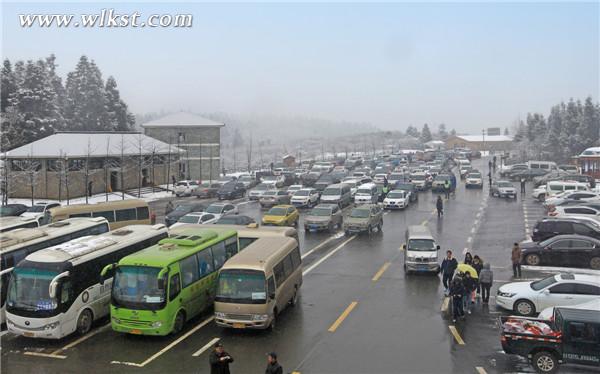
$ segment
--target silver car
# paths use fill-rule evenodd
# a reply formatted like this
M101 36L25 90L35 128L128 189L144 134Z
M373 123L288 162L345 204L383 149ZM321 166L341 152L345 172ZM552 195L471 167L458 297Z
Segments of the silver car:
M304 220L304 227L305 231L318 231L327 230L331 233L343 226L343 216L341 210L337 204L319 204L310 211Z

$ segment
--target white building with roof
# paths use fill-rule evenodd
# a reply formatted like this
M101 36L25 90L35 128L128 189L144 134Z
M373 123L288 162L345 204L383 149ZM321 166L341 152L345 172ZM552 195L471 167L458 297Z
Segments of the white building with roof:
M145 134L182 149L182 161L179 165L178 174L179 178L206 180L218 178L220 169L220 131L224 124L187 112L179 112L159 118L141 125Z
M9 151L1 156L7 164L5 170L7 177L1 188L8 190L8 196L12 198L30 198L59 200L106 192L113 192L157 185L168 184L173 174L177 172L179 163L179 155L184 152L175 146L137 132L57 132L57 133Z
M494 151L494 152L511 150L513 147L513 137L506 135L485 135L481 134L479 135L460 135L450 136L445 142L447 149L463 148L467 148L474 151Z

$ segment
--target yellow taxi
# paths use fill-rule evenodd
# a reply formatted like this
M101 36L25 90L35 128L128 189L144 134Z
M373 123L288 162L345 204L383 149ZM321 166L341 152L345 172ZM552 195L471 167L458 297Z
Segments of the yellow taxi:
M276 205L266 212L262 219L263 225L288 226L295 226L298 224L299 216L299 212L294 206L290 205Z

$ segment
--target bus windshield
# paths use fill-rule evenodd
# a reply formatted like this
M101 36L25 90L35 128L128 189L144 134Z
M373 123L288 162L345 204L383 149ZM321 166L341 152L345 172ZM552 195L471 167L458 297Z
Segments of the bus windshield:
M165 289L159 287L158 275L161 269L160 268L135 266L118 266L114 279L112 292L113 304L116 306L121 306L130 309L145 309L150 310L161 309L165 302Z
M247 304L265 304L267 299L265 274L261 271L251 270L239 270L223 270L219 275L217 294L215 300L219 302Z
M59 274L56 272L42 269L28 268L20 268L16 267L12 273L9 288L7 305L12 308L36 312L39 311L51 311L57 308L57 302L56 298L51 298L49 294L49 288L50 282Z

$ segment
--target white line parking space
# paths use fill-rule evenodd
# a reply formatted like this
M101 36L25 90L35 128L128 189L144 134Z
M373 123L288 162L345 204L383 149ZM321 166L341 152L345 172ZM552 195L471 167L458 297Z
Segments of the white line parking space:
M192 354L192 356L197 357L204 353L207 350L212 346L216 344L219 340L220 342L220 338L216 337L214 338L201 348L199 350Z

